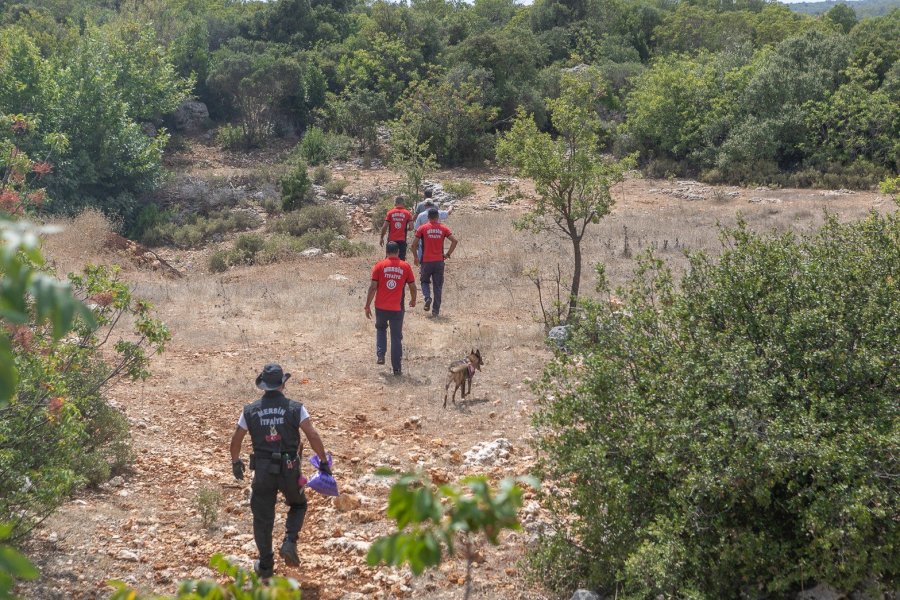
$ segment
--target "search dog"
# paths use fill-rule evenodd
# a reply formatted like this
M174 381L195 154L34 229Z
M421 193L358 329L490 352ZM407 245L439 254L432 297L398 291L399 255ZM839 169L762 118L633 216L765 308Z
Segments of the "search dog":
M465 399L467 395L471 393L472 387L472 380L475 374L476 370L481 371L481 368L484 363L479 349L472 349L466 359L456 361L452 362L449 366L448 378L445 387L445 395L443 405L445 409L447 405L447 399L451 383L455 385L454 391L452 397L453 404L456 405L455 396L458 389L462 388L462 399ZM468 392L466 387L468 382Z

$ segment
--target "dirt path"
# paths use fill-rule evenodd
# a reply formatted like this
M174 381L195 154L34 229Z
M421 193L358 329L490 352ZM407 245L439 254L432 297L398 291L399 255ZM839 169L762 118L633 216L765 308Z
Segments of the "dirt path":
M242 406L257 396L252 379L263 363L275 359L293 374L287 394L305 403L335 460L335 472L346 498L339 503L310 492L310 507L300 540L301 568L278 570L299 579L309 591L303 598L456 598L464 572L464 564L454 560L416 580L404 569L369 568L363 560L367 544L390 529L383 517L387 487L371 475L377 467L422 468L437 481L454 480L468 473L487 473L495 477L524 474L535 461L527 440L534 399L528 385L547 358L532 285L522 273L530 268L545 272L566 261L567 246L512 232L511 223L524 199L501 211L486 210L494 195L490 184L478 183L476 198L453 214L451 224L462 242L448 269L444 318L432 322L419 308L410 310L405 324L405 376L397 381L374 363L374 331L361 312L372 258L322 259L233 270L218 276L196 269L177 282L132 269L126 272L140 295L152 300L175 336L166 353L153 361L153 377L144 384L119 385L111 394L132 423L137 460L133 472L98 491L83 492L38 529L27 551L41 567L44 579L21 590L25 598L102 598L109 594L105 582L115 577L144 590L170 594L179 579L211 575L206 565L211 554L221 552L248 566L254 555L247 485L232 480L227 445ZM708 188L674 182L630 181L617 191L617 207L587 241L588 265L602 260L615 282L633 267L633 252L653 246L680 269L683 249L716 249L716 221L730 222L740 209L753 227L806 229L821 221L823 205L847 218L858 218L870 209L887 210L891 203L877 194L832 194L802 190L779 191ZM501 548L484 550L485 561L476 568L477 598L541 598L524 584L516 562L530 534L526 532L507 535ZM441 409L445 365L473 347L482 349L485 370L476 377L474 399L455 408ZM478 443L502 438L511 441L511 455L492 465L467 465L461 456ZM200 489L215 489L223 495L216 528L201 527L197 499ZM484 173L456 172L448 177L484 180ZM175 256L176 262L199 264L188 256ZM364 188L365 177L353 184Z

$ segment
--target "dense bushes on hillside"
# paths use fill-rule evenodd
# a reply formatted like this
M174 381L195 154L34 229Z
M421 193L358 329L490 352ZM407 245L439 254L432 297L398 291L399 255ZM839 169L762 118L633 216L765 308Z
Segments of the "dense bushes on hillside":
M734 2L649 3L642 0L539 0L529 7L507 0L478 0L470 4L431 0L412 4L334 0L222 3L170 0L116 5L96 0L27 0L2 10L0 52L0 113L37 116L41 134L62 133L71 141L66 155L58 154L47 183L51 209L71 211L90 203L133 220L137 199L159 181L166 136L145 124L159 125L180 100L194 93L220 125L219 141L232 148L261 146L277 135L298 136L311 127L351 137L366 154L377 150L379 125L416 118L418 139L441 164L477 163L493 158L495 134L506 131L520 106L551 133L546 100L557 98L562 73L601 73L605 98L596 104L605 132L602 149L625 155L636 149L649 172L697 175L713 181L869 186L898 169L900 70L896 40L900 34L900 10L858 22L852 9L840 5L819 18L798 14L775 2ZM327 160L310 137L308 162ZM31 154L49 149L36 142Z
M743 226L725 233L720 258L692 255L690 268L678 287L661 261L645 256L633 282L621 293L626 306L612 312L608 304L584 304L584 314L567 344L572 354L559 354L546 371L540 387L542 401L536 414L547 475L557 487L548 499L559 518L530 557L533 574L557 590L586 584L622 598L791 598L802 588L825 582L840 590L868 589L872 598L897 587L900 502L898 480L900 369L897 358L900 318L900 213L844 224L829 216L823 230L807 238L757 236Z

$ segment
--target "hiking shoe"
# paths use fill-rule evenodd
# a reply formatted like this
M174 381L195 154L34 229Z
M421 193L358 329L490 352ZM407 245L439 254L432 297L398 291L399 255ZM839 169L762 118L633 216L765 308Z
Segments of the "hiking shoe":
M266 579L271 578L274 574L274 567L266 569L261 569L260 566L259 560L256 560L253 565L254 571L260 579Z
M300 566L300 562L297 550L296 543L287 538L286 537L279 551L280 558L281 557L287 566L294 567Z
M381 365L385 364L385 359L384 355L379 355L377 358L376 364Z
M426 298L424 302L424 309L427 313L429 311L431 306L432 300L431 298Z
M402 376L402 371L400 370L394 370L393 373L394 376L398 376L396 377Z

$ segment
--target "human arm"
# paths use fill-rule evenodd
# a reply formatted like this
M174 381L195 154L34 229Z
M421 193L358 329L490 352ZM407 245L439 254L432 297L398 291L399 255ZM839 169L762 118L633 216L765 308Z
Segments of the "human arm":
M413 244L412 252L414 259L414 264L418 267L420 264L419 256L418 254L418 250L420 243L421 238L417 235Z
M243 441L248 431L240 427L236 427L231 440L230 447L231 458L233 462L240 459L240 454Z
M385 221L381 229L380 234L380 240L379 245L383 247L384 245L384 241L385 235L386 235L389 228L389 222Z
M448 236L449 241L450 240L451 244L448 250L444 255L445 259L449 259L457 246L458 240L452 235Z
M370 286L368 290L366 302L364 310L367 318L371 320L371 303L375 296L378 286L378 282L372 279Z
M244 476L244 462L239 458L243 440L248 431L238 426L235 430L232 437L230 445L230 451L232 462L233 476L238 480L243 480Z
M409 306L413 308L416 304L417 295L417 291L416 286L414 281L409 281L407 285L410 293L410 302Z
M327 458L325 448L320 436L314 427L309 417L300 423L300 427L309 441L311 447L319 458L320 464L324 464L327 465Z

